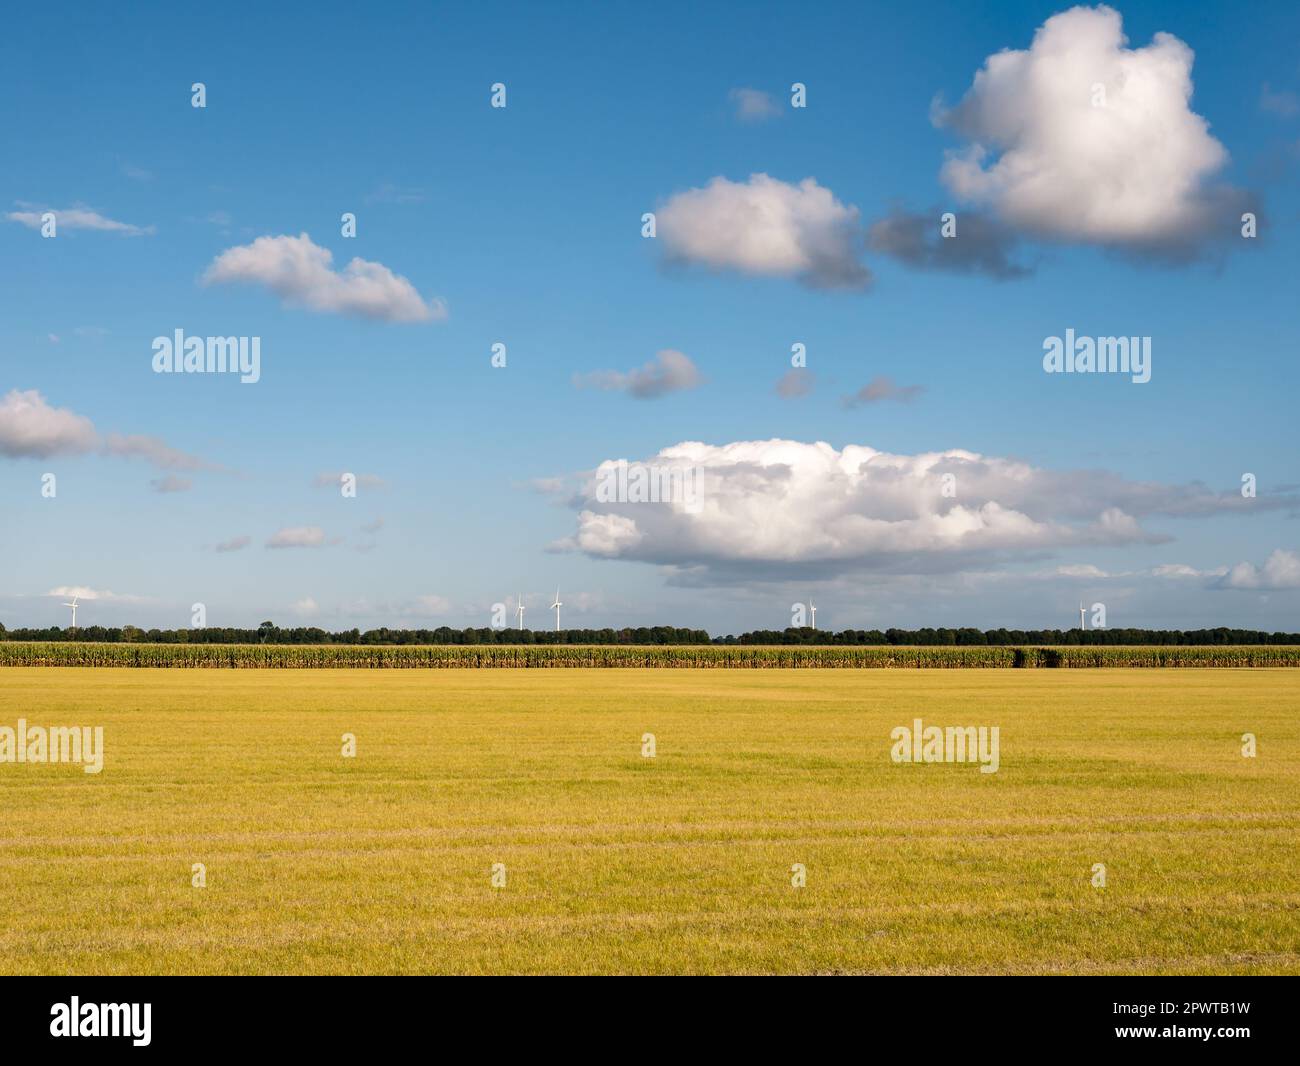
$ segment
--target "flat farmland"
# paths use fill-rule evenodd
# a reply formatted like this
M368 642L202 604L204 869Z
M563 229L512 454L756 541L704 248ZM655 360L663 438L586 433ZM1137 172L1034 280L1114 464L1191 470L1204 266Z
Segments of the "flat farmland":
M1300 671L1282 669L872 670L198 670L16 667L0 669L0 727L103 726L103 772L55 763L0 763L0 973L1300 973ZM999 727L999 770L982 774L975 763L894 763L890 731L919 719L927 726ZM1257 737L1257 756L1242 756L1244 733ZM344 734L355 737L355 757L343 756Z

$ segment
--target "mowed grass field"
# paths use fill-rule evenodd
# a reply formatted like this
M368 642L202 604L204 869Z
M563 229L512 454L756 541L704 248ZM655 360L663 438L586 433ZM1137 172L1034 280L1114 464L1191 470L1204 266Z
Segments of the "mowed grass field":
M11 668L0 670L0 725L103 725L106 768L96 777L73 765L0 765L0 972L17 973L1300 973L1300 673L1294 670L926 670L211 671ZM998 725L1001 767L893 764L889 731L918 717L928 725ZM1244 732L1258 736L1258 757L1241 756ZM192 864L206 864L207 888L191 887ZM343 733L356 734L356 758L340 757ZM642 758L642 734L655 734L657 757ZM1107 887L1092 887L1093 864L1106 864ZM806 888L791 886L794 863L806 867ZM505 864L506 887L491 886L494 863Z

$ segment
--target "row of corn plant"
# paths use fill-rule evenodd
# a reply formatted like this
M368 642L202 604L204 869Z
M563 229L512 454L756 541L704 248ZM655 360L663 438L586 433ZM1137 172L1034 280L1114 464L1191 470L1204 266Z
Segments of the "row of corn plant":
M529 645L427 646L208 645L0 642L0 666L75 666L213 668L579 668L605 667L694 668L1009 668L1014 665L1014 649L998 647L764 646L607 646Z
M1220 646L1204 645L1170 646L1077 646L1035 649L1049 659L1044 665L1061 668L1124 667L1134 668L1187 667L1300 667L1300 647L1283 645Z
M805 646L449 645L399 646L343 645L199 645L56 642L0 642L0 666L160 667L197 668L589 668L618 667L743 669L748 668L942 668L1221 667L1300 666L1300 646L1085 646L1081 647Z

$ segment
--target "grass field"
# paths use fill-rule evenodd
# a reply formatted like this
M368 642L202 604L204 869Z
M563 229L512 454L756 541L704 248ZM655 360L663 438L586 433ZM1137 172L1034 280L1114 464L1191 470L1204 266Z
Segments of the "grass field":
M103 725L107 756L98 776L69 765L0 764L0 971L7 973L523 972L1300 973L1300 674L1293 670L907 670L223 671L0 668L0 725ZM1001 770L983 775L974 766L893 764L889 732L917 717L936 725L998 725ZM342 733L356 734L356 758L340 757ZM1258 735L1258 757L1241 756L1244 732ZM207 888L191 887L192 864L206 864ZM806 865L807 887L791 887L793 863ZM656 735L657 757L640 756L645 732ZM1107 887L1092 887L1093 864L1106 864ZM493 863L505 864L506 887L491 887Z

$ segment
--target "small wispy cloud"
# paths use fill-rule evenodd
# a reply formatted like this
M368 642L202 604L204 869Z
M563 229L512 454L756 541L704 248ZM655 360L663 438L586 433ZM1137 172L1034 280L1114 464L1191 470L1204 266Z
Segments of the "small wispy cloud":
M306 232L296 236L260 236L250 244L233 247L219 254L202 277L205 285L242 283L261 285L280 297L285 304L320 312L336 313L389 322L428 322L447 318L445 303L435 298L426 301L410 281L381 264L356 257L341 270L333 269L333 252L314 243Z
M1066 564L1057 567L1051 572L1051 576L1076 579L1106 579L1114 576L1093 564Z
M1262 87L1259 103L1260 109L1285 118L1290 118L1300 114L1300 97L1294 92L1287 90L1274 91L1266 82Z
M442 596L436 595L422 595L414 598L410 603L403 606L398 612L407 617L436 617L448 614L452 609L452 604L450 600Z
M338 489L341 485L345 472L320 472L313 478L312 485L316 488L329 488ZM357 488L382 489L387 487L387 481L378 475L364 474L354 474Z
M205 470L218 470L222 468L201 458L173 448L157 437L137 434L129 435L109 433L102 448L105 454L117 457L143 460L160 469L196 471Z
M789 370L778 380L775 390L780 397L787 399L797 398L808 395L812 391L815 379L813 373L806 368L796 367Z
M383 182L363 198L366 204L414 204L424 202L427 198L426 190L418 187L403 187L390 182Z
M847 408L855 408L860 406L890 401L910 403L924 392L924 387L919 385L899 386L889 376L878 376L851 396L842 397L842 405Z
M136 604L148 602L148 598L130 594L119 594L107 589L96 589L85 586L59 586L44 594L48 597L75 598L80 600Z
M5 217L11 221L17 222L34 230L40 230L43 224L42 216L47 213L54 213L56 227L60 232L78 230L108 232L126 236L152 235L156 230L153 226L143 227L110 218L90 208L80 205L62 209L56 209L23 201L15 201L16 205L22 210L8 212Z
M244 535L240 535L221 542L216 545L214 550L219 553L237 552L247 547L251 542L251 537Z
M607 391L621 391L639 399L657 398L671 393L694 389L702 383L703 378L693 361L682 352L672 349L665 349L656 353L655 357L642 366L626 372L605 370L575 376L574 383L577 387L589 387Z
M781 114L781 110L770 93L752 88L743 87L730 89L728 96L735 109L735 117L740 121L746 123L758 123L777 117Z
M192 483L189 479L178 477L174 475L169 475L163 478L150 480L150 486L156 492L162 494L184 492L192 489Z
M1161 564L1152 568L1150 575L1157 578L1173 580L1200 579L1211 577L1221 577L1227 573L1227 567L1211 570L1202 570L1186 564Z
M265 546L270 549L311 548L323 546L326 541L325 532L318 526L299 526L297 527L286 527L279 530L268 539Z

